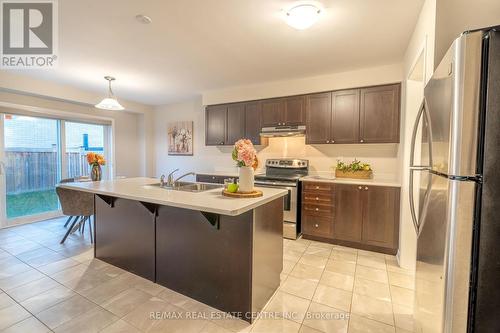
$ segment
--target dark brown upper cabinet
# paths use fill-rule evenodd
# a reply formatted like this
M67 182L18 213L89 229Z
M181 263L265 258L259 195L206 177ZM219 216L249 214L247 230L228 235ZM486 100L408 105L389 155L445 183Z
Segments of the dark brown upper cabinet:
M262 104L259 100L258 102L238 103L210 106L206 107L206 140L205 142L207 146L214 145L212 146L232 145L238 140L242 138L247 138L251 140L254 145L259 145L263 144L260 137L260 133L262 126L261 122L262 108Z
M306 125L306 144L341 144L364 143L398 143L400 127L400 84L387 85L286 97L247 102L208 106L206 113L206 145L231 145L239 138L248 137L255 145L263 144L259 135L262 127Z
M296 125L303 125L305 122L305 96L292 96L294 97L289 97L285 99L285 107L284 112L283 121L282 125L287 125L291 126Z
M232 104L228 106L227 111L227 125L226 134L227 132L225 143L227 145L232 145L238 140L245 136L245 125L246 121L245 112L245 103L240 103L238 104Z
M360 89L360 143L395 143L399 142L400 115L400 84L381 86L367 88Z
M261 117L262 113L262 104L259 100L255 102L251 102L245 103L245 131L244 137L252 141L253 145L260 145L262 138L261 139L260 134L262 127L262 121Z
M271 99L262 101L262 127L270 127L277 126L281 125L285 107L284 99Z
M354 143L359 141L359 99L360 95L359 90L355 89L356 90L350 90L340 91L332 93L332 119L330 143Z
M399 143L400 84L393 85L381 86L368 88L337 91L330 93L308 95L306 99L306 144L340 144L363 143ZM331 94L331 100L328 105L328 94Z
M332 93L327 93L311 94L306 97L306 144L318 144L329 143L331 135L331 113L332 107L331 103L332 99Z
M224 145L226 141L227 115L227 105L217 105L215 106L208 106L206 109L205 132L205 142L207 146L214 145Z
M305 122L305 96L292 96L292 97L272 99L262 101L262 124L264 127L283 126L288 125L286 126L303 125Z

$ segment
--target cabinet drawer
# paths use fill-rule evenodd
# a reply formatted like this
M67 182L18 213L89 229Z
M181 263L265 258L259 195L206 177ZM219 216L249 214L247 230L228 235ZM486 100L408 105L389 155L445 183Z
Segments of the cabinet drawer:
M305 203L302 206L303 212L305 215L320 216L324 216L328 217L333 216L333 207L328 205L309 204Z
M312 192L303 192L303 202L306 203L316 204L327 205L332 205L333 203L333 199L332 194L327 194L322 192L318 192L318 191L314 192L310 191Z
M331 218L325 217L318 217L314 216L304 215L302 220L303 226L303 233L308 235L324 237L331 237L332 233L332 229L333 221Z
M305 192L306 191L332 191L333 187L333 184L328 183L324 182L304 182L303 187Z

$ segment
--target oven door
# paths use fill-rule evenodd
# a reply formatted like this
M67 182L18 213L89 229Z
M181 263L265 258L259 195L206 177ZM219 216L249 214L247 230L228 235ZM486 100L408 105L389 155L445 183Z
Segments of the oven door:
M295 183L275 182L259 181L255 181L255 184L259 187L280 188L288 191L287 195L284 198L284 221L288 222L297 223L297 187Z
M255 181L255 185L259 187L278 188L284 189L288 192L286 196L284 196L284 212L283 216L284 220L284 237L294 239L296 239L297 235L297 201L298 197L297 192L297 184L289 182L282 182L260 181Z

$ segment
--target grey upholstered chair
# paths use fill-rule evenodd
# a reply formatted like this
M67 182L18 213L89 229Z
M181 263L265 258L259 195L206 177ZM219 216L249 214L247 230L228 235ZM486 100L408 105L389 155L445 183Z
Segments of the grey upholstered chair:
M59 198L62 209L64 215L76 217L68 229L68 230L60 243L62 244L66 240L70 233L74 232L79 229L84 232L86 222L88 221L90 239L93 243L92 226L91 216L94 214L94 198L93 194L84 192L82 191L66 189L60 187L56 187L56 192Z
M69 183L75 182L75 178L65 178L67 179L63 179L59 182L60 184ZM73 218L77 219L80 217L78 216L69 216L67 220L64 225L64 227L67 227L69 223L70 223Z

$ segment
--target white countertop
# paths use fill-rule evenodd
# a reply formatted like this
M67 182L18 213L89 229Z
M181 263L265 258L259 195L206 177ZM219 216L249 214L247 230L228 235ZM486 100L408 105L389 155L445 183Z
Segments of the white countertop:
M321 182L325 182L343 184L363 185L380 186L397 187L401 187L400 181L394 177L388 176L379 176L375 175L372 179L364 179L342 178L336 178L332 176L328 175L309 175L300 179L302 181Z
M148 185L160 183L158 179L141 177L139 178L130 178L115 180L106 180L98 182L78 182L61 184L60 187L69 189L73 189L93 193L158 204L226 215L236 216L283 196L287 194L286 190L274 188L257 188L263 191L263 196L258 198L231 198L222 196L221 192L222 188L200 192L190 192L166 189Z

